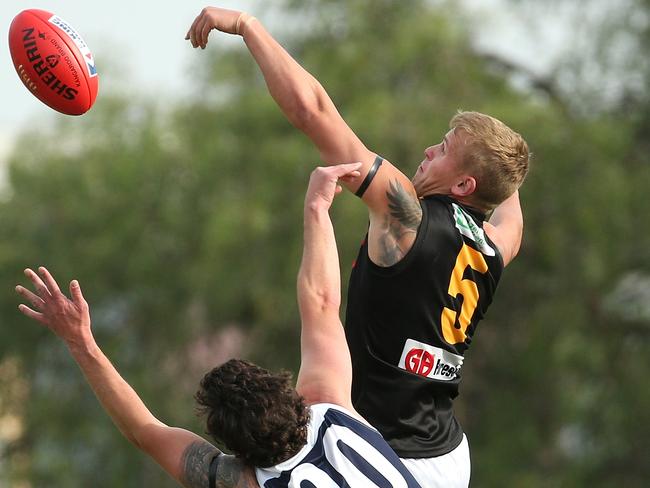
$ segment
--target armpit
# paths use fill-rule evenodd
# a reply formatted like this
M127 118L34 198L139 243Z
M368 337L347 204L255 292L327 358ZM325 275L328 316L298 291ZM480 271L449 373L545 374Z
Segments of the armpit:
M371 258L379 265L385 267L394 265L401 260L410 249L415 240L422 217L422 211L419 200L416 195L407 191L396 179L390 182L389 189L386 193L388 204L388 208L378 236L377 257L373 251Z
M390 218L397 224L403 228L403 232L416 232L422 218L422 211L419 200L416 195L410 193L396 180L390 182L390 187L386 194L387 194Z

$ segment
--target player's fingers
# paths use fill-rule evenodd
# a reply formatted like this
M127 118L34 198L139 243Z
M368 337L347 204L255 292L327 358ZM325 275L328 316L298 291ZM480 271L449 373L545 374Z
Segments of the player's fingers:
M24 270L24 273L28 279L32 282L38 295L44 300L52 296L51 295L46 285L41 279L34 271L29 268Z
M342 178L347 175L352 173L354 171L358 171L363 163L357 162L354 163L347 163L335 165L324 168L324 172L330 177L335 178Z
M61 293L60 289L57 282L45 267L41 266L38 270L49 290L52 295L57 295Z
M197 34L197 28L200 22L200 17L197 17L189 32L190 37L190 41L193 47L196 48L198 47Z
M47 325L47 321L45 318L44 314L35 311L23 304L20 304L18 307L19 311L24 314L24 315L45 325Z
M356 170L354 170L342 176L339 179L345 182L353 182L356 178L360 177L360 171Z
M18 294L28 301L37 309L42 309L44 305L44 301L40 297L29 290L18 284L15 289Z
M211 17L210 15L206 15L204 21L198 26L197 30L200 34L200 41L203 47L207 45L210 32L214 29L217 29L216 19Z
M201 47L205 48L208 42L208 38L210 33L213 28L213 26L211 22L206 21L201 27L200 35L200 39Z
M199 18L191 30L190 36L192 44L194 48L200 47L200 35L204 21L203 17Z
M194 20L189 29L186 35L186 39L191 40L192 45L195 47L194 42L194 36L195 28L197 24L202 16L202 14L199 14Z
M76 280L72 280L69 287L73 303L79 307L86 307L86 302L83 296L79 282Z
M340 177L359 170L363 164L360 162L355 162L353 163L346 163L334 166L336 174Z

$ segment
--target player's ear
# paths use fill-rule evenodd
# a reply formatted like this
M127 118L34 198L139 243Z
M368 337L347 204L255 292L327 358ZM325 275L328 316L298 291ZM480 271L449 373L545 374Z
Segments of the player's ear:
M465 197L470 195L476 191L477 184L475 178L467 175L462 175L456 183L451 189L452 195L458 197Z

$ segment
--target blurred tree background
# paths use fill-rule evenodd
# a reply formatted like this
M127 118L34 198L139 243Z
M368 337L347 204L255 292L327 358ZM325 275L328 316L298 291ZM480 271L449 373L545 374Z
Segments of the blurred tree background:
M500 118L526 137L535 155L531 173L521 192L527 229L520 255L504 275L496 299L468 354L457 410L470 440L473 466L472 487L642 487L650 480L650 389L647 385L650 326L649 136L650 124L650 1L626 0L623 7L602 1L541 3L513 0L509 5L531 19L549 7L576 19L572 42L549 75L538 75L512 61L477 49L470 34L476 22L455 2L367 0L294 0L272 9L273 16L300 19L302 28L276 33L290 52L325 85L342 114L365 143L412 175L425 146L438 141L457 108L482 111ZM172 481L113 428L60 341L16 312L18 299L11 291L26 266L48 265L62 283L78 278L92 307L94 332L100 345L157 416L167 423L204 432L194 413L192 395L203 372L232 356L244 356L271 368L298 369L299 326L294 284L302 248L302 200L309 174L319 157L308 141L284 119L267 92L260 72L243 46L226 50L215 43L195 58L198 75L193 101L163 106L143 97L102 93L96 107L82 118L60 118L54 127L37 126L23 134L10 161L9 182L0 199L0 314L0 485L14 487L109 487L174 486ZM350 195L342 195L333 209L344 282L366 226L366 209Z

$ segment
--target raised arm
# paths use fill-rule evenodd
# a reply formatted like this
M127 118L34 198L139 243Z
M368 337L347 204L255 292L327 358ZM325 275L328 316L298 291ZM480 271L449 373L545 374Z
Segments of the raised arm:
M302 325L301 336L301 365L296 388L309 404L325 402L332 403L351 409L351 384L352 376L350 356L339 314L341 292L338 253L333 229L329 214L329 209L335 195L340 189L338 183L358 176L359 162L317 169L312 173L305 199L304 214L304 242L303 255L297 283L298 300Z
M492 214L488 222L484 224L485 231L498 248L504 260L504 266L507 266L516 256L519 250L523 234L523 216L519 199L519 193L517 190L512 196L507 199L496 208Z
M53 277L45 268L39 268L39 275L29 268L24 272L35 288L36 294L19 285L16 290L33 308L20 304L19 309L22 313L46 326L63 340L101 404L123 435L137 447L147 453L181 484L188 488L208 488L209 467L214 460L216 488L236 487L243 488L258 487L251 469L245 467L233 457L224 455L215 447L196 434L186 430L167 426L156 418L143 403L137 394L120 375L95 342L91 330L89 309L77 281L70 282L71 301L62 293Z
M265 79L270 93L290 122L309 136L318 148L324 161L329 164L333 164L348 161L369 160L370 164L374 158L343 120L329 97L319 82L293 59L286 51L267 31L259 20L245 13L214 7L205 7L191 26L186 38L190 40L193 46L203 48L207 45L209 32L214 29L231 34L238 34L242 36L249 50L260 68Z
M259 20L245 13L213 7L205 7L195 20L186 36L194 47L206 47L211 29L243 36L246 45L262 71L270 93L290 122L306 134L319 150L322 160L328 165L357 161L362 162L358 177L342 183L352 191L357 190L375 162L376 155L367 148L345 122L322 85L293 59L286 51L267 31ZM383 222L385 216L391 217L389 208L391 185L401 187L405 195L417 199L410 179L385 160L378 169L375 178L363 195L363 200L371 210L371 220L377 217Z

